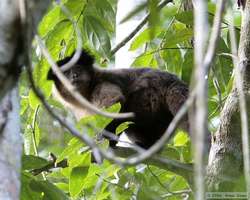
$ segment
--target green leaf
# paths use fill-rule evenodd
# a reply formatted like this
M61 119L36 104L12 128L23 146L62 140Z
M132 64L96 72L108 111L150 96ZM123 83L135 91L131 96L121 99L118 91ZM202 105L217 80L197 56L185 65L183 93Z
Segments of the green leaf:
M193 52L194 51L190 50L189 51L188 50L184 56L182 66L182 80L188 84L190 83L192 72L194 64L193 56Z
M65 20L59 22L49 33L46 38L46 46L49 50L51 54L54 59L58 59L58 54L59 56L61 51L64 47L65 46L61 45L62 41L68 45L71 43L76 43L74 29L72 24L69 20L65 19Z
M179 160L180 156L178 151L173 147L165 147L161 153L160 155L167 158L177 160Z
M53 184L48 181L40 181L32 180L30 183L30 187L35 191L40 193L40 194L44 193L43 200L67 200L68 198L62 191Z
M38 193L32 190L30 186L30 182L35 178L33 177L27 173L23 172L21 174L21 192L20 199L23 200L41 200L42 198L41 194Z
M143 31L135 38L131 44L130 49L128 49L132 51L135 50L140 47L147 42L151 41L153 38L157 37L165 30L160 27L153 27L154 31L153 32L154 34L152 35L152 27L151 27L149 28L148 28Z
M109 36L107 32L103 26L99 21L98 19L93 16L85 16L84 21L84 31L86 36L88 40L97 51L100 51L109 57L109 55L111 47L110 40Z
M45 159L41 157L30 155L23 155L22 158L22 170L29 170L34 169L41 168L49 164L49 163L50 162Z
M91 152L89 151L87 152L78 152L77 154L73 154L69 157L68 162L69 167L74 168L72 167L81 166L89 166L91 163ZM86 148L86 150L89 150L89 148Z
M170 31L166 33L166 37L164 39L165 42L164 47L174 47L178 44L182 42L188 41L192 38L193 34L193 30L191 29L185 28L187 29L181 29L174 31Z
M61 7L57 5L48 12L43 18L40 24L39 23L39 28L38 28L40 36L43 37L47 35L57 24L64 20L69 18L69 16L62 11ZM79 17L86 3L86 1L84 0L76 0L72 1L67 1L64 5L67 9L70 14L70 17L72 17L76 19Z
M128 128L130 124L134 123L132 122L128 122L130 121L122 123L116 128L116 134L118 134L122 132Z
M35 109L30 109L30 111L26 119L26 125L24 131L24 145L25 153L28 154L35 154L34 133L35 134L36 142L36 146L39 142L40 138L40 131L37 125L37 128L36 126L36 122L34 123L34 117L36 114L37 109L38 107L33 108ZM33 126L34 125L34 128Z
M185 133L181 131L177 132L179 133L174 137L174 145L177 146L181 146L188 145L186 144L190 141L188 135Z
M84 146L84 144L80 140L76 138L72 138L68 144L68 145L58 157L57 159L57 163L61 161L66 158L70 157L72 155L76 154L79 150L80 148Z
M35 110L40 104L41 103L39 99L32 90L30 90L29 95L29 103L31 108Z
M161 57L165 60L164 61L167 71L175 74L179 76L180 78L182 71L182 58L180 48L179 50L177 46L174 46L178 49L168 49L161 51L160 52Z
M157 62L155 58L154 57L154 53L152 52L146 52L137 57L131 65L131 66L136 67L146 67L157 68Z
M88 7L85 12L88 13L85 15L91 15L96 17L100 22L106 30L113 33L114 32L115 22L116 15L114 10L111 4L108 0L95 0L91 1L92 3L93 1L91 10L89 5L90 3L89 1ZM96 12L96 13L93 11L94 9Z
M27 109L29 104L28 98L21 98L20 104L21 102L20 109L20 115L23 115Z
M56 6L47 13L43 18L40 24L39 25L38 31L40 36L43 37L55 26L58 22L64 18L66 17L60 15L61 11L60 7Z
M35 122L34 133L35 140L36 144L36 146L38 146L40 142L40 137L41 133L40 135L40 129L37 123L38 122Z
M176 19L182 23L186 24L187 25L193 25L193 11L184 11L182 12L181 12L175 15Z
M94 164L89 166L87 177L84 179L84 183L83 187L82 185L83 189L87 189L91 188L95 186L99 178L97 175L98 174L100 174L104 172L105 168L104 169L102 164L102 166L99 166Z
M92 115L83 118L77 123L77 127L79 130L83 130L83 129L91 135L95 134L95 131L93 132L92 128L86 127L86 124L90 124L98 129L102 130L104 128L113 120L110 118L109 118L99 115ZM119 111L121 107L120 103L116 103L108 108L104 109L104 111L111 112L111 113L115 113L119 112ZM87 131L86 129L87 128Z
M75 197L82 191L84 184L85 181L84 180L86 177L87 176L89 167L77 167L73 168L70 175L69 184L69 191L72 197Z
M69 185L66 183L60 182L62 183L55 183L55 184L59 189L65 191L63 192L68 192L69 188Z

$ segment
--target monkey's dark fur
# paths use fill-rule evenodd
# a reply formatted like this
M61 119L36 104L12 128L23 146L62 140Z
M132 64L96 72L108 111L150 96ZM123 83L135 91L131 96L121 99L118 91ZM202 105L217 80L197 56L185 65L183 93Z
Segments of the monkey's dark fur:
M100 108L110 106L117 102L121 102L121 112L135 112L135 119L114 119L105 129L110 132L115 133L116 127L123 122L128 121L134 122L125 131L129 138L138 145L144 148L148 148L156 142L162 135L183 103L184 103L188 96L188 86L176 76L167 72L148 68L131 69L123 69L105 70L93 66L94 62L93 57L83 50L79 60L73 67L64 73L81 94L94 104ZM76 100L71 96L56 77L51 70L48 75L48 79L54 80L56 88L65 101L73 105L80 107ZM188 121L186 116L179 127L188 130ZM68 62L72 56L71 56L59 61L56 63L60 66ZM110 146L114 148L116 144L116 141L110 141Z

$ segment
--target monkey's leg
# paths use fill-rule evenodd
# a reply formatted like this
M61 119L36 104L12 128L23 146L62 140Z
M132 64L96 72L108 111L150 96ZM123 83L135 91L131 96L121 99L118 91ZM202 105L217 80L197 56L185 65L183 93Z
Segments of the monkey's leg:
M128 120L120 119L114 119L103 131L102 133L101 133L104 138L109 140L109 146L112 148L116 148L116 145L118 142L120 134L116 135L115 132L116 132L116 128L122 123Z

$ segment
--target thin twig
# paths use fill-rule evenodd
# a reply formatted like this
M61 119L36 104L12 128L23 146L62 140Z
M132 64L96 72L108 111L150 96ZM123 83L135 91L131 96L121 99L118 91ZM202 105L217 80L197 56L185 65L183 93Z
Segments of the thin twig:
M32 138L34 149L35 155L38 156L38 153L36 139L37 141L35 130L36 130L35 126L37 118L39 107L39 105L38 105L35 110L34 114L31 129L32 127Z
M176 195L180 195L192 193L192 190L190 189L185 190L175 191L161 196L164 198Z

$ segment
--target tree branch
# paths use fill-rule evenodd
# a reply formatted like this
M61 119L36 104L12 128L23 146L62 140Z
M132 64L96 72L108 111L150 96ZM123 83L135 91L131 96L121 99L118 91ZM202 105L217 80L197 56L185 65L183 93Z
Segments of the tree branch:
M20 66L18 66L18 60L21 53L21 48L22 44L21 34L15 34L21 30L20 18L19 13L19 5L18 1L14 0L1 0L0 5L0 62L0 101L4 97L5 93L15 85L16 85L16 81L20 70Z
M191 109L195 111L190 115L191 121L196 123L190 123L191 127L191 132L194 137L194 158L195 162L194 166L195 172L194 180L195 186L195 199L204 199L204 160L205 156L204 151L204 140L207 133L207 84L205 78L206 74L203 61L205 57L205 49L208 36L208 31L207 6L205 1L201 0L196 0L194 8L194 33L195 31L194 40L195 40L194 47L195 77L195 83L197 83L197 92L194 107L195 108Z
M126 45L126 43L130 41L137 33L147 22L149 18L150 14L147 14L144 18L131 33L118 44L112 49L110 53L112 54L110 55L113 55L121 48ZM163 1L158 6L158 10L162 9L167 3L172 2L172 0L165 0Z
M243 11L242 20L240 42L238 54L239 63L236 62L235 38L232 29L233 24L231 19L229 28L231 37L231 45L235 66L240 73L240 75L236 72L232 90L229 95L226 101L220 117L220 124L214 136L212 146L210 152L207 170L207 183L209 191L232 191L242 176L243 174L242 168L243 160L242 143L246 149L244 153L249 154L248 136L248 131L247 124L249 124L249 120L246 115L250 115L250 109L249 105L250 101L249 89L250 83L250 71L249 73L250 64L249 60L250 54L250 0L247 0L245 10ZM240 91L240 78L241 74L243 80L242 91ZM249 166L245 168L246 176L249 176ZM246 177L248 181L247 186L249 191L249 177ZM240 109L245 111L248 113L240 113ZM242 142L242 137L247 141ZM242 136L238 133L242 130ZM244 94L246 102L245 104L244 101ZM239 94L243 91L243 95ZM239 102L243 100L243 104ZM245 165L248 161L246 159ZM241 117L243 121L241 122Z

